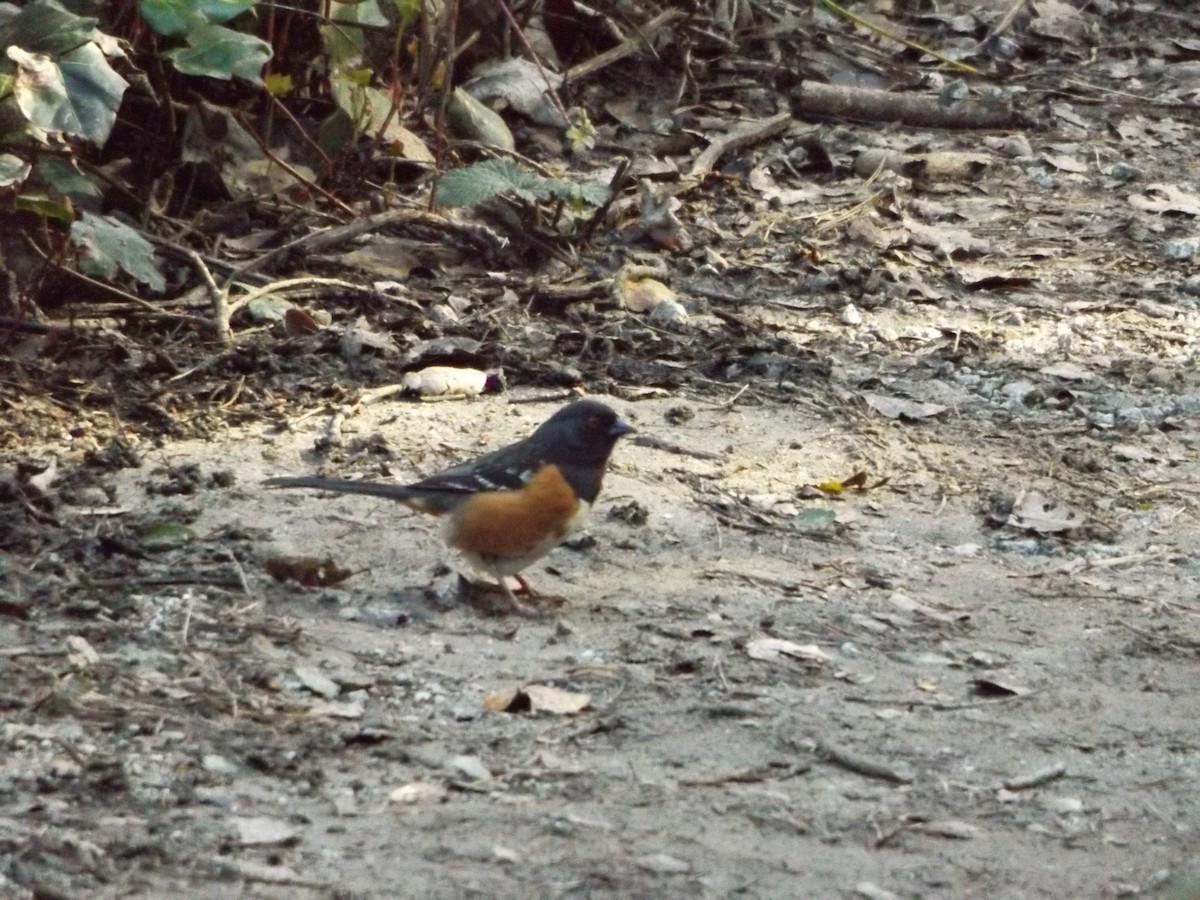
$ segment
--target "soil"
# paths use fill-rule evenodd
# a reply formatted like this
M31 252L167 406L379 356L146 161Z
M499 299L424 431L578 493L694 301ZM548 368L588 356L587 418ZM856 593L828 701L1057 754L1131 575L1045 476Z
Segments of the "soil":
M569 395L511 370L507 392L458 402L354 401L357 391L396 375L388 358L346 368L335 337L293 339L246 329L238 355L177 382L161 429L82 409L73 420L53 392L8 400L0 580L0 897L999 898L1200 897L1200 517L1200 306L1187 284L1195 262L1167 262L1163 247L1193 227L1129 201L1178 173L1179 141L1138 143L1141 180L1119 185L1107 168L1131 140L1081 104L1079 132L1030 133L1034 157L995 161L980 183L917 192L989 247L969 259L927 248L869 250L843 231L814 238L808 214L759 203L754 221L708 197L731 270L715 276L697 254L675 259L691 319L667 329L611 307L548 314L517 304L499 310L480 353L561 362L639 429L619 445L588 531L527 570L542 617L495 616L462 581L433 521L380 499L262 488L266 476L318 472L405 482L527 434ZM838 160L857 143L903 150L915 137L839 125L824 136ZM271 578L264 567L284 556L319 560L313 588ZM929 147L979 151L978 136L938 134ZM610 353L546 353L583 335ZM1084 161L1081 174L1046 168L1049 154ZM798 277L837 270L829 290Z

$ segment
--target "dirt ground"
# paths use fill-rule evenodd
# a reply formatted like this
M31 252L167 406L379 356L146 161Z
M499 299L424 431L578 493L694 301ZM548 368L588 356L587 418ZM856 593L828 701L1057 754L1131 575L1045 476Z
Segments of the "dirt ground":
M1049 129L1029 132L1027 155L971 136L823 125L816 131L840 169L828 194L792 208L764 198L690 197L685 212L709 248L667 258L690 319L664 328L617 308L545 312L511 304L492 317L481 354L570 365L639 429L619 445L588 532L525 573L547 600L543 619L493 616L465 601L436 523L381 500L262 488L265 476L318 472L406 481L526 434L568 397L559 389L511 375L507 392L460 402L353 401L361 389L396 377L389 361L345 367L335 338L291 340L247 328L237 354L171 378L160 436L105 412L5 388L0 525L0 897L466 898L1200 898L1200 373L1196 262L1181 251L1200 208L1186 205L1196 126L1153 109L1102 107L1056 98ZM945 184L868 183L850 169L861 149L990 153L984 176ZM352 572L338 584L308 588L269 577L263 566L281 556L315 557ZM869 204L876 211L839 230L815 228L813 206ZM113 371L149 380L154 356L131 353ZM448 274L428 291L467 294L480 285ZM611 273L625 251L616 243L591 260ZM784 153L772 145L746 152L755 162ZM8 371L28 365L9 340ZM528 688L501 712L495 697ZM1136 155L1136 174L1112 168Z
M988 403L963 388L953 415L902 425L805 403L728 404L687 397L613 404L680 454L630 441L619 447L587 543L558 551L530 573L536 587L567 600L542 621L491 617L453 603L457 584L438 570L448 558L431 523L384 501L260 489L262 476L302 470L323 425L316 417L283 434L237 429L211 441L170 442L115 478L116 506L104 514L157 522L186 513L197 544L167 551L117 589L98 572L95 600L25 622L5 622L4 831L10 888L32 873L48 896L587 897L1107 897L1147 895L1197 861L1196 663L1200 646L1194 433L1095 431L1041 407ZM391 455L437 468L487 445L525 434L553 406L493 399L472 403L379 405L352 419L348 438L384 435ZM1070 499L1089 519L1066 538L988 524L1000 497L1027 487ZM261 559L272 554L324 554L359 573L338 588L302 589L262 575ZM486 695L533 683L591 696L579 714L485 712ZM861 469L885 486L812 500L804 487ZM1098 409L1132 388L1094 379L1089 392ZM165 500L158 493L185 471L197 491ZM953 382L904 374L909 387L950 392ZM1069 455L1097 466L1087 478L1063 464ZM26 570L73 568L51 554ZM1137 398L1151 406L1169 395L1151 387ZM211 486L218 474L233 473L233 487Z

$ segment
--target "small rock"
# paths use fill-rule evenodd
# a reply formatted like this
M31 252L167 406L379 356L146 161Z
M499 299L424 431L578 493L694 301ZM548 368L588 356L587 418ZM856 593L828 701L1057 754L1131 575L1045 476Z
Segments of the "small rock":
M1109 173L1111 177L1123 182L1127 182L1139 179L1143 174L1142 170L1123 161L1119 161L1113 165Z
M660 853L638 858L634 861L638 867L648 872L663 874L685 874L691 871L691 865L687 862L664 853Z
M650 321L660 325L669 326L679 326L687 323L690 315L682 304L674 300L667 299L659 303L653 308L648 317Z
M474 781L488 781L493 777L491 772L477 756L469 755L460 755L452 758L447 762L447 767L461 774Z
M1082 801L1076 798L1067 798L1048 798L1044 804L1045 808L1060 815L1066 815L1080 813L1083 809L1083 805Z
M227 775L235 775L238 771L236 766L225 757L218 754L207 754L202 759L202 766L205 770L216 774Z
M1200 247L1200 242L1193 238L1191 239L1179 239L1170 241L1165 244L1163 250L1163 257L1169 261L1185 261L1192 258Z

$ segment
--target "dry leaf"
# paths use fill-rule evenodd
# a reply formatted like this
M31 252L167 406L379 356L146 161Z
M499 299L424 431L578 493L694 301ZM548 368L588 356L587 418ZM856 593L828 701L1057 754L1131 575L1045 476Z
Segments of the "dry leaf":
M960 840L967 840L975 838L982 832L978 826L955 820L943 820L939 821L921 823L913 826L914 830L941 837Z
M867 404L878 413L888 418L914 421L938 415L945 411L949 408L940 404L913 401L865 391L862 395Z
M296 307L289 307L284 314L285 331L287 335L291 337L306 335L321 331L324 327L310 311Z
M401 381L404 393L421 397L448 396L470 397L479 395L490 390L497 390L504 384L500 372L447 366L431 366L420 370L406 373Z
M1086 516L1079 510L1067 504L1052 499L1036 491L1022 491L1014 503L1008 523L1015 527L1034 531L1044 534L1055 533L1072 530L1082 526L1086 520Z
M443 800L447 795L448 791L444 786L425 782L413 782L395 789L390 793L388 798L391 802L402 805L414 805L420 803L437 802Z
M509 689L495 692L485 697L484 708L489 711L514 713L531 712L545 712L558 715L569 715L577 713L588 707L591 702L591 696L562 690L551 686L534 684L518 689Z
M829 480L822 482L817 485L818 490L828 494L838 495L852 488L860 490L866 490L867 475L865 471L859 471L848 478L840 481L834 480Z
M358 701L345 701L341 702L317 702L305 714L307 718L325 718L355 720L361 719L364 713L364 705Z
M319 560L312 557L274 557L266 560L263 565L264 570L278 581L292 581L306 587L325 587L335 585L354 575L352 570L340 568L333 563L331 559Z
M72 667L78 669L89 668L100 661L100 656L87 640L77 635L67 635L66 641L68 648L68 660Z
M746 645L746 652L751 658L763 661L776 662L791 659L813 662L829 662L832 658L815 644L801 645L788 640L775 638L761 638L749 641Z
M524 692L529 696L533 712L547 712L559 715L566 715L578 713L589 706L591 702L591 695L571 692L544 685L527 685Z
M299 838L300 832L298 828L283 820L264 816L256 817L234 817L232 822L237 831L238 841L242 846L283 846L292 844Z
M649 277L638 277L623 273L614 280L614 292L621 306L630 312L639 313L651 312L665 301L676 301L677 295L671 288L659 280Z

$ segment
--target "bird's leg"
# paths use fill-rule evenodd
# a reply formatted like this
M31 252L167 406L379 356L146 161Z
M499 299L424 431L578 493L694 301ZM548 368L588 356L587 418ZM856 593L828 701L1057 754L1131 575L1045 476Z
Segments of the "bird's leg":
M490 571L505 595L509 605L509 611L515 614L532 617L540 617L544 615L542 611L519 602L513 592L507 584L506 578L498 571L497 567L493 566ZM527 582L521 575L515 574L515 578L526 593L532 593Z

